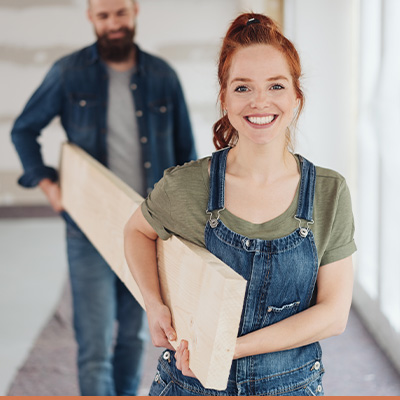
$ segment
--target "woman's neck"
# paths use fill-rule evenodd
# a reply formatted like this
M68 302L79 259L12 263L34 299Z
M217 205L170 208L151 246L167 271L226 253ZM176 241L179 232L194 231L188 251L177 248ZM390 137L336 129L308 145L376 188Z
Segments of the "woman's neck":
M286 147L269 145L249 145L243 144L239 143L229 152L227 163L227 173L238 177L242 177L253 180L260 183L264 183L272 182L284 176L297 173L297 163L292 154L288 151Z

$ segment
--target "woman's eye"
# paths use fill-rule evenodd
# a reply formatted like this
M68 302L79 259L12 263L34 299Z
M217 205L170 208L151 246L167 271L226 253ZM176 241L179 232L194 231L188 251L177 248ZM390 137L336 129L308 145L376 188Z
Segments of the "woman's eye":
M248 88L245 86L238 86L235 90L235 92L244 92L248 91Z
M276 84L272 86L271 89L274 90L281 90L285 88L283 86L279 84Z

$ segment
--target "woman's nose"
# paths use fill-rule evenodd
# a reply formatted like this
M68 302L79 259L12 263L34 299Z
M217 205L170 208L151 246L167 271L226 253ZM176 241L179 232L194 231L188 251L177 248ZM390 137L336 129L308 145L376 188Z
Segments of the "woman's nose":
M251 106L252 108L261 109L269 106L269 100L266 92L262 91L257 91L259 92L255 93L253 99L252 97Z

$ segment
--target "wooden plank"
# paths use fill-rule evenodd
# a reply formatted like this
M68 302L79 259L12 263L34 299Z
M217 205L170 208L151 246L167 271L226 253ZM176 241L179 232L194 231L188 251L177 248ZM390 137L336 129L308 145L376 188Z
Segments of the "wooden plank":
M205 387L220 390L225 389L233 356L246 286L245 280L208 251L176 237L172 237L166 241L157 240L157 255L161 289L164 300L171 310L173 321L178 337L176 342L172 343L175 348L183 338L189 341L190 359L190 367ZM144 199L140 196L107 169L78 147L71 144L63 144L60 175L63 205L98 250L142 306L144 306L143 299L126 263L123 247L123 229L127 220Z

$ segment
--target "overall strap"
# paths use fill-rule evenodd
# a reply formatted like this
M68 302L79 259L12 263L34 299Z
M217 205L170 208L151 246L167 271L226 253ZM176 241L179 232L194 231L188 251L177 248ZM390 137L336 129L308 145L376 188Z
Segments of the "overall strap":
M224 209L225 197L225 176L227 156L230 149L229 147L224 149L217 151L212 154L210 169L210 176L209 197L207 209L207 212L211 212L215 210L220 210Z
M299 157L301 168L301 179L299 193L299 197L298 206L295 218L298 219L302 219L312 223L313 221L312 217L313 213L314 195L315 191L316 171L315 166L305 158L299 155Z

